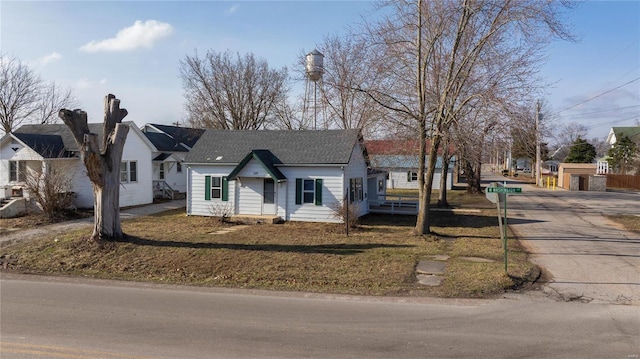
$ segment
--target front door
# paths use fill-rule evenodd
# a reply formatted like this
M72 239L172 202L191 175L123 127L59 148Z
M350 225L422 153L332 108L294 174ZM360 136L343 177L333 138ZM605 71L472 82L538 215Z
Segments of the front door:
M275 186L274 180L270 178L264 178L263 191L263 206L262 213L266 215L269 214L276 214L276 205L275 201L276 197Z

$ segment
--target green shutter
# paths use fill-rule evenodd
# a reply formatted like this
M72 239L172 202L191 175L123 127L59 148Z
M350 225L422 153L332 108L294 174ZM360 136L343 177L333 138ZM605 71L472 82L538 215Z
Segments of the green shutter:
M228 201L228 178L226 177L222 177L222 201Z
M411 182L412 180L412 173L413 172L409 171L407 173L407 182Z
M296 192L295 203L298 205L302 204L303 181L301 178L297 178L296 181L296 189L295 187Z
M323 180L321 179L316 179L315 182L315 205L322 205L322 188Z
M205 176L205 200L211 200L211 176Z

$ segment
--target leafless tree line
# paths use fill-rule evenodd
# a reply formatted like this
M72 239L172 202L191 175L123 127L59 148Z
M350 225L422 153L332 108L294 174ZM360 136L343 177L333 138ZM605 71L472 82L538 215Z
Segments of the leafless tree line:
M418 177L420 193L420 207L415 234L430 233L429 208L438 155L452 156L454 152L469 176L471 191L480 191L480 168L487 143L509 143L512 136L530 136L536 114L532 106L540 95L543 82L537 75L543 60L544 48L554 39L573 40L561 20L563 12L573 6L569 1L507 0L465 0L445 1L395 0L378 2L380 17L355 27L345 36L327 36L318 48L325 56L322 85L322 102L329 109L323 125L334 128L361 128L368 136L414 136L420 144ZM182 64L182 72L192 124L199 124L198 116L217 118L216 128L258 128L279 127L297 129L308 128L309 124L301 117L300 106L287 102L285 81L286 73L270 70L265 63L260 62L262 71L247 72L243 67L237 69L217 59L231 59L229 54L208 53L205 61L189 56ZM273 72L280 74L272 89L281 93L272 93L259 107L274 116L244 116L253 123L247 126L228 121L233 94L243 92L233 79L241 79L247 83L267 85L245 75L261 75L266 79L271 78ZM235 61L239 65L246 63L238 54ZM446 196L441 194L440 205L446 205ZM304 59L301 55L297 66L303 68Z
M17 59L2 55L0 59L0 121L1 129L4 133L8 133L26 123L37 123L42 124L56 122L58 110L63 107L73 107L76 103L71 91L63 89L52 82L46 82L26 64Z

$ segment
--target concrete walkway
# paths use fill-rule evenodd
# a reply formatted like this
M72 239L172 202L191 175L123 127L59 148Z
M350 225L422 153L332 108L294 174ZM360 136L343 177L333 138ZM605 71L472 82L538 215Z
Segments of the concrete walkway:
M93 225L94 221L93 217L86 218L68 221L47 225L39 226L27 229L21 229L2 234L0 234L0 244L8 242L26 240L36 238L45 234L58 233L85 227L89 227ZM145 216L166 211L182 208L186 207L186 200L183 199L160 203L139 206L121 210L120 214L121 220L125 220L135 218L141 216Z

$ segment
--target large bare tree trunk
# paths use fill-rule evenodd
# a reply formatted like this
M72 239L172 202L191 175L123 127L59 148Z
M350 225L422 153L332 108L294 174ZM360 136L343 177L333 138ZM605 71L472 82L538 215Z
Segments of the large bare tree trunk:
M93 233L91 239L95 241L114 240L123 238L120 220L119 206L120 166L124 146L129 127L121 123L128 112L124 109L120 109L120 100L116 99L114 95L110 94L105 97L105 111L103 127L103 139L100 147L98 135L90 132L87 121L87 113L78 109L72 111L65 109L59 110L59 116L71 130L80 150L81 156L92 184L94 195L94 208L95 216Z

